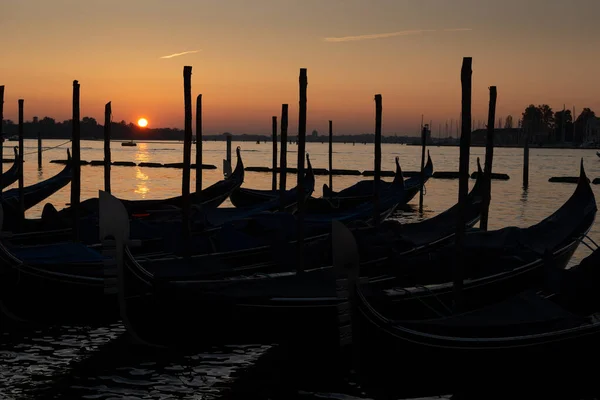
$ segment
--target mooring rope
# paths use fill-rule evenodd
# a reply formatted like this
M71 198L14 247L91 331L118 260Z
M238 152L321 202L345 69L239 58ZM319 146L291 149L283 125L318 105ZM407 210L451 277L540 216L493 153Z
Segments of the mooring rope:
M69 140L65 142L55 146L46 148L43 148L42 151L43 152L57 148L62 146L71 142L71 140ZM24 155L37 154L38 152L37 150L26 153L22 154Z

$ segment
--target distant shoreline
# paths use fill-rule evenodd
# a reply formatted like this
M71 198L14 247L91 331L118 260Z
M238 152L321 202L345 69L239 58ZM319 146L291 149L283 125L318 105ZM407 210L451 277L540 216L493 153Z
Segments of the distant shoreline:
M599 150L600 148L582 148L575 145L537 145L531 144L529 149L569 149L592 150ZM271 142L271 137L263 136L259 139L243 137L232 135L232 142ZM133 139L137 143L162 143L183 144L183 140L163 139L153 139L147 140ZM418 143L413 142L387 141L383 140L381 144L394 144L410 146L422 146ZM459 147L459 143L429 143L426 147ZM213 142L211 141L225 142L226 138L221 135L211 136L204 138L203 142ZM349 144L353 143L358 144L372 144L375 142L369 141L366 142L362 141L335 140L332 142L338 144L342 143ZM523 148L523 146L515 145L494 144L494 148ZM318 143L327 144L328 140L307 140L307 143ZM103 138L88 138L81 138L82 140L103 142ZM113 142L130 142L132 139L119 139L110 140ZM485 148L484 144L471 144L471 148ZM45 140L69 140L70 136L63 138L48 138ZM5 146L12 142L17 143L19 142L5 139ZM28 140L37 140L37 138L30 137L24 138ZM294 141L289 142L294 144Z

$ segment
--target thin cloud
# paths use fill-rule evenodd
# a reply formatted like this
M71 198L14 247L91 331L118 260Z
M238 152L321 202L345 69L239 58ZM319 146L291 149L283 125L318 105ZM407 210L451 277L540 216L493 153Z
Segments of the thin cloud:
M423 29L421 30L409 30L394 32L377 34L359 35L355 36L335 37L328 37L324 39L327 42L340 42L357 41L378 39L394 37L403 36L419 35L420 34L430 32L435 32L438 30L428 29ZM454 29L444 29L443 31L447 32L470 31L473 29L469 28L456 28Z
M454 28L452 29L444 29L445 32L455 32L468 31L472 31L472 28Z
M330 37L323 39L327 42L337 42L356 41L377 39L401 36L417 35L426 32L433 32L433 30L405 30L407 31L402 31L387 33L376 34L360 35L356 36L334 37Z
M176 53L160 57L162 59L169 59L175 57L199 52L201 50L190 50L192 51L187 51L179 53Z

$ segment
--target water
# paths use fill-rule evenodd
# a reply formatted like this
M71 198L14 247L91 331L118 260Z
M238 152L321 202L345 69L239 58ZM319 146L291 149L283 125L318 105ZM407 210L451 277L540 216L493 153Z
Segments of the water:
M115 325L106 327L95 327L28 330L20 333L6 328L0 340L0 399L55 398L114 399L120 398L143 399L210 399L231 396L235 387L239 398L263 398L256 393L269 385L270 379L277 380L272 371L267 372L267 378L254 376L261 360L278 351L273 346L257 345L208 348L197 354L187 355L162 355L152 350L141 352L134 350L122 339L123 326ZM561 206L575 188L574 184L548 183L550 176L577 176L581 157L589 179L600 177L600 161L594 150L532 149L530 153L530 183L527 192L522 189L522 149L496 148L494 158L494 172L510 174L510 181L493 181L489 229L496 229L506 226L527 226L539 221ZM148 199L174 196L181 193L181 169L112 166L112 193L123 199ZM138 147L123 147L118 143L112 143L112 161L122 161L170 163L182 161L182 143L162 142L158 143L138 143ZM458 181L432 179L427 183L423 216L411 210L398 215L403 221L431 217L453 205L457 198ZM29 185L52 176L62 169L62 165L48 163L53 159L66 159L65 146L45 151L43 171L37 169L37 141L25 140L25 184ZM373 145L335 143L334 168L373 170ZM364 399L369 398L349 382L336 384L328 388L300 387L292 396L303 399ZM420 147L384 144L382 148L382 170L395 170L394 157L399 155L403 170L418 170L420 165ZM203 187L222 179L222 161L225 156L225 142L204 142L204 163L216 165L218 170L203 170ZM271 145L267 143L233 142L233 149L240 145L245 166L269 166L271 158ZM82 200L96 196L103 187L103 167L82 166ZM458 147L431 147L434 171L458 171ZM307 143L306 147L314 168L328 168L327 144ZM103 143L99 141L83 141L81 159L90 161L103 159ZM270 188L271 174L246 172L244 187ZM69 202L71 189L67 186L48 199L59 209ZM335 176L333 183L335 190L348 186L362 178L354 176ZM484 148L472 148L470 171L475 171L475 157L484 158ZM572 259L572 265L591 252L581 245ZM289 145L288 166L296 166L296 145ZM327 176L316 176L316 195L320 195L322 185L329 182ZM40 204L27 212L28 217L38 217L44 205ZM595 225L590 232L591 238L600 243L600 229ZM43 147L50 148L64 142L60 140L46 140ZM288 175L288 187L295 185L295 175ZM418 197L409 203L415 211L418 207ZM5 147L4 156L12 158L12 150ZM600 188L593 186L596 195L600 195ZM250 373L253 378L243 378Z

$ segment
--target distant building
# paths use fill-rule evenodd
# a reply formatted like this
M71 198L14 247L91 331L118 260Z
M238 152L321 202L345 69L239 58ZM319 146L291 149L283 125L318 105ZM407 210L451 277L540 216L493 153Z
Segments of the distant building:
M494 131L494 146L517 146L521 144L521 128L495 128ZM471 145L485 145L487 138L487 129L476 129L471 134Z

